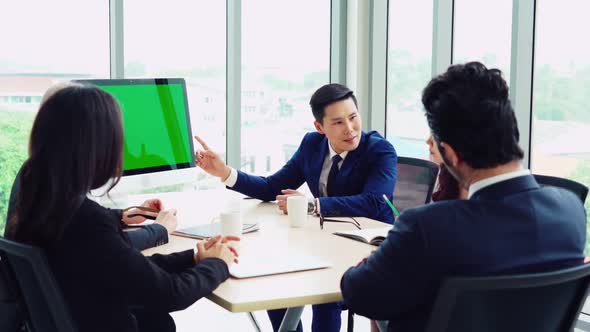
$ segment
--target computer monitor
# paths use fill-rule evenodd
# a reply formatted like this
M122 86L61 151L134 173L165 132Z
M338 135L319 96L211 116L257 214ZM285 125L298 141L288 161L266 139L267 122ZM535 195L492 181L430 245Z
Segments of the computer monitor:
M130 192L136 192L155 187L184 183L188 183L196 181L195 161L185 81L180 78L156 78L154 79L107 79L77 80L78 83L94 85L111 94L119 103L122 115L124 135L123 165L124 171L120 182L111 191L111 195L120 196L125 195ZM100 190L92 194L101 194Z

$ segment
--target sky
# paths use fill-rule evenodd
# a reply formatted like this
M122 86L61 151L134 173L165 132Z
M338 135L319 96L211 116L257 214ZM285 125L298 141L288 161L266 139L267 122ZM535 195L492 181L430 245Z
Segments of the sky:
M20 1L0 0L0 40L2 40L2 50L0 54L0 73L39 71L53 73L89 72L100 76L109 75L109 40L108 1L102 0L74 1L54 0L50 1L18 0Z
M0 5L0 30L2 34L3 48L0 54L0 73L31 71L60 72L88 72L100 76L109 75L109 9L107 0L63 0L41 1L27 0L17 1L1 0ZM124 0L125 62L140 61L153 70L171 67L181 69L202 66L225 65L226 21L225 0L171 0L166 2L151 0ZM307 68L311 66L321 71L329 66L329 44L330 0L243 0L242 5L243 14L242 23L242 61L244 65L272 67Z
M109 75L109 9L107 0L48 0L0 0L0 28L3 46L0 55L0 73L44 70L48 72L87 72L100 76ZM225 64L225 0L171 0L164 3L156 0L125 0L125 52L126 62L138 60L152 67L175 66L179 68L192 67L196 64ZM329 43L329 0L242 0L243 65L255 66L300 68L326 68L330 57L325 45ZM590 43L586 42L590 24L587 15L590 10L590 0L538 0L537 11L536 63L563 66L590 63ZM455 59L475 57L489 51L498 54L498 60L503 63L510 53L511 15L512 0L455 0ZM409 50L415 54L428 56L431 51L432 0L390 0L390 47Z

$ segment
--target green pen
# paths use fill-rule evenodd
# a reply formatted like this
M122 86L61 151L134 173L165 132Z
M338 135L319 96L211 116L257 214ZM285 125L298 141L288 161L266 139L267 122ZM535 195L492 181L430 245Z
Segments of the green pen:
M400 214L399 213L396 208L395 208L391 202L384 193L383 196L383 197L387 204L389 205L393 212L396 217L399 217Z

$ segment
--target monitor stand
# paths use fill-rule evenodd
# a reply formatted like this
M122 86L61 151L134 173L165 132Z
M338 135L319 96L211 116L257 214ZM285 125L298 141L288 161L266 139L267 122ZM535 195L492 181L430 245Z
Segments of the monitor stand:
M92 194L88 194L88 198L96 202L102 206L111 209L125 209L131 205L129 198L129 194L125 192L117 192L115 193L109 193L107 197L106 193L105 195L96 196Z
M197 171L195 167L182 169L122 177L115 187L112 188L108 194L104 194L111 183L110 181L102 187L91 191L88 197L105 207L115 209L122 209L140 203L130 199L130 195L138 194L142 194L151 189L157 188L165 186L178 185L182 185L182 191L193 191L197 182ZM158 196L158 193L153 193L154 198Z

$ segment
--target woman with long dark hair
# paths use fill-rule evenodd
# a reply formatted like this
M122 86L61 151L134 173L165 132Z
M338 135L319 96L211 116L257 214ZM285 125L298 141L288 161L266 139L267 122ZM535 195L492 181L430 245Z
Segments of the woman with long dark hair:
M149 248L168 243L169 235L177 228L176 219L166 218L154 223L136 229L132 232L127 233L130 241L133 247L139 250L143 250ZM144 222L147 219L142 215L150 215L155 218L158 212L144 211L134 208L122 210L118 209L112 210L113 213L118 215L123 228L127 228L131 225ZM21 169L16 176L12 188L9 199L8 205L6 225L9 225L11 218L15 211L16 200L20 187ZM42 104L54 94L64 88L75 86L83 86L79 83L68 81L63 81L50 86L44 94L41 103ZM141 206L150 208L154 211L159 211L163 210L163 204L161 200L157 199L149 199L142 203Z
M146 258L132 246L127 235L121 228L120 215L102 207L86 197L89 191L102 186L113 177L113 187L121 176L123 136L119 107L111 95L95 87L71 86L59 90L42 104L34 122L29 143L29 157L24 163L19 177L20 185L16 200L15 211L11 216L6 232L6 238L43 248L76 324L82 331L175 331L174 323L168 312L184 309L200 298L207 295L229 276L228 267L237 258L237 253L226 240L238 240L217 237L207 242L198 242L196 252L190 250L169 255L154 255ZM176 220L175 209L159 212L156 220Z

